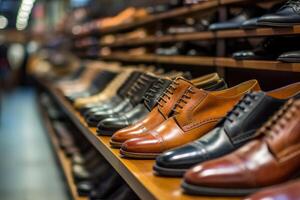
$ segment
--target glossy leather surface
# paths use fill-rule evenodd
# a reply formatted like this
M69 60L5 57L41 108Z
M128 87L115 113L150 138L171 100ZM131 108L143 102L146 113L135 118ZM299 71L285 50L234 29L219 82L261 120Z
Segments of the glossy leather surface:
M98 126L97 131L101 136L102 132L105 135L111 135L118 130L122 128L126 127L135 123L139 120L145 117L157 103L160 97L168 86L171 84L171 80L165 79L159 79L152 84L152 85L146 92L142 99L142 101L131 110L130 111L125 113L121 113L112 118L107 118L99 122Z
M300 24L300 7L299 0L292 0L294 1L289 1L283 6L278 10L276 12L265 15L264 15L258 19L257 23L259 24L257 25L268 26L291 26L295 25Z
M255 18L254 18L244 21L240 26L240 28L245 29L253 29L257 28L257 23L258 17Z
M237 29L247 20L254 17L259 16L263 13L263 9L262 9L258 7L254 7L246 9L244 11L232 19L228 21L224 22L220 22L212 24L209 26L209 30L214 31L220 30Z
M154 157L162 152L185 144L201 137L215 127L215 126L238 101L243 96L248 92L260 89L256 80L250 80L252 81L245 82L237 86L224 90L212 92L208 92L191 86L187 89L181 99L177 103L175 109L175 115L162 123L157 127L145 133L145 136L129 140L124 143L121 148L121 154L129 157L130 155L139 154L142 156L147 155Z
M252 139L257 129L259 128L290 98L300 94L300 82L265 93L266 92L253 92L245 95L245 96L224 119L220 122L218 126L203 137L196 141L181 147L166 152L157 157L156 162L156 166L165 168L165 170L182 169L182 173L189 168L196 164L216 158L227 154L233 151ZM162 170L160 174L164 174Z
M270 187L256 193L244 199L247 200L296 200L300 199L300 189L299 191L300 185L300 181L298 180L299 181L287 182L287 183L276 186Z
M143 97L143 96L154 82L158 80L158 78L154 76L146 74L142 74L134 83L127 93L125 99L117 106L112 109L96 112L93 114L87 117L87 122L89 126L97 126L98 123L103 120L107 118L117 117L119 113L123 113L128 112L134 108L135 106L139 104Z
M215 188L216 192L219 188L228 189L232 191L239 189L256 189L281 183L287 181L296 176L299 171L300 163L300 136L299 132L300 128L300 100L295 101L290 100L256 133L257 139L245 145L236 151L223 157L198 165L189 170L185 175L185 182L195 188L202 187Z
M154 105L154 107L151 112L147 116L147 117L140 121L126 128L120 130L113 135L111 139L111 144L117 146L129 139L143 136L143 134L159 125L172 115L173 108L174 108L177 102L182 96L187 88L191 86L191 83L181 78L177 78L170 86L165 92L166 94L161 98L164 98L158 101L158 105ZM202 87L214 90L217 90L222 88L226 88L226 83L220 80L217 74L211 74L192 80L196 87Z
M280 55L277 60L282 62L293 63L299 63L300 61L300 51L293 51L291 52L287 52Z
M298 37L291 36L288 36L284 37L274 37L265 39L265 40L258 45L252 50L247 50L236 52L233 54L233 58L237 60L273 60L277 59L278 56L285 52L291 51L295 51L299 50L299 48L300 42Z

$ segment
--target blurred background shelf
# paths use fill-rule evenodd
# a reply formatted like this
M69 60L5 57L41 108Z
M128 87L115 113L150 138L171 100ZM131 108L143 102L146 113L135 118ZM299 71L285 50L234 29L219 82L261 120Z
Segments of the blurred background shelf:
M47 131L49 137L53 152L60 167L62 171L62 173L66 181L70 195L71 195L72 199L77 200L88 200L88 197L80 197L77 192L75 183L74 182L72 176L71 161L65 156L64 152L60 149L57 137L55 134L55 132L50 119L48 115L42 106L41 104L40 106L40 110L43 117L44 126Z

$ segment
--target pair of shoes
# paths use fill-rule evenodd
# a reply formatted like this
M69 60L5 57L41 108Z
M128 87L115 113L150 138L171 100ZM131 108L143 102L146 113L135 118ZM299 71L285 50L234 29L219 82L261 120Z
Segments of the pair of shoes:
M182 78L177 78L170 83L169 86L159 92L154 92L158 95L149 95L155 97L155 98L150 97L150 99L145 97L144 105L150 110L146 117L142 120L117 132L113 135L111 139L110 144L114 147L120 148L123 143L128 140L137 136L142 136L143 133L157 126L165 120L169 116L173 115L176 104L189 87L193 84L199 88L203 88L207 90L219 90L223 89L227 87L226 83L218 76L218 74L214 73L194 79L190 82ZM150 107L149 102L152 102Z
M223 157L202 163L195 166L186 172L182 186L185 192L189 194L204 195L220 195L225 196L247 195L270 186L283 183L292 180L298 176L300 164L300 151L299 147L300 141L300 101L299 96L295 99L291 99L267 122L254 134L254 139L235 151ZM277 190L269 190L257 194L249 199L255 199L261 197L270 197L268 199L277 199L276 197L281 196L285 199L299 199L299 195L298 191L291 191L290 189L300 185L296 183Z
M300 24L300 0L288 0L283 6L281 3L274 6L265 14L263 14L267 12L265 10L257 6L248 7L244 9L236 16L229 20L225 22L214 23L209 26L209 30L214 31L222 30L237 29L241 28L246 29L253 29L261 26L280 27L291 27Z
M116 131L129 125L144 117L145 115L149 113L149 109L163 91L169 84L172 77L180 75L189 76L189 74L180 72L173 73L169 74L165 74L161 77L153 74L138 72L129 77L129 79L124 86L121 87L116 96L111 99L108 103L104 102L98 106L91 108L85 112L84 116L89 126L97 126L97 132L101 135L112 135ZM149 101L147 105L144 104L144 101Z
M244 96L213 130L209 132L204 136L195 141L183 146L165 152L156 158L156 163L154 166L154 170L157 175L166 176L182 176L188 169L197 164L221 157L234 151L254 138L257 130L277 111L291 98L300 96L300 83L296 83L278 89L267 92L259 91L249 93Z
M148 88L145 90L141 89L137 92L132 92L131 90L139 86L134 84L129 91L127 97L131 99L131 104L134 105L132 109L126 112L116 113L111 117L104 119L98 123L97 128L97 132L101 135L106 135L110 136L117 131L130 125L145 117L152 109L156 104L159 98L167 88L170 84L173 76L179 76L179 72L174 74L170 74L164 78L158 78L152 83L148 81L148 83L144 81L145 85L140 88L146 87ZM138 79L136 83L141 83Z
M247 28L252 27L256 25L256 21L257 17L261 16L262 14L266 12L265 10L257 6L249 6L246 8L241 10L241 12L234 17L229 20L225 22L222 22L214 23L209 26L209 30L212 31L228 30L232 29Z
M124 99L121 100L117 105L110 109L99 109L95 112L86 114L85 116L86 120L89 126L93 126L94 127L98 125L101 121L106 119L109 118L114 117L120 113L124 113L129 111L131 110L136 106L137 106L142 99L143 95L151 85L152 84L158 80L159 78L153 75L144 73L140 73L125 92Z
M295 36L287 36L285 37L273 37L265 39L264 41L260 43L257 47L252 50L240 51L233 54L233 58L237 60L277 60L285 62L299 62L300 55L299 54L299 47L300 43L299 41L299 37Z
M215 127L219 120L223 118L226 114L239 100L243 96L248 92L259 90L260 88L256 80L248 81L234 87L228 89L217 91L209 91L197 88L197 86L183 79L179 78L174 81L169 93L162 96L157 109L152 111L144 121L138 124L140 126L134 127L134 126L118 132L111 137L111 143L123 142L120 151L121 155L134 158L154 158L161 153L172 148L177 147L197 139ZM126 137L131 139L124 141L121 140ZM150 127L145 129L145 125ZM147 118L152 120L147 121ZM145 124L152 124L150 126Z

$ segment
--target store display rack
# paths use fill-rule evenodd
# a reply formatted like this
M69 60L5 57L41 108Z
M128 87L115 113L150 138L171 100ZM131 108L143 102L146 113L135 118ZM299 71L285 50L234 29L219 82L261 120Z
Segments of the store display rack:
M195 200L193 199L202 200L237 200L241 198L225 197L207 197L191 196L183 194L180 188L181 180L180 178L167 178L155 176L153 173L152 167L154 163L154 160L134 160L121 158L119 154L119 150L110 148L109 141L110 137L101 136L97 136L96 129L88 127L81 116L63 96L60 92L44 81L39 81L39 84L49 93L80 131L94 146L114 168L120 175L142 200L155 200L153 199L162 200L168 199L177 200ZM55 148L57 153L64 164L62 164L67 177L69 172L68 165L61 154L59 149ZM77 197L73 195L76 200L84 200Z
M194 5L177 8L169 11L153 15L150 15L142 19L131 22L125 23L118 26L117 26L101 29L94 31L93 34L99 35L102 35L116 33L126 31L132 29L152 23L176 17L180 17L193 14L200 11L203 11L215 8L219 6L234 4L245 3L249 3L249 2L253 3L253 0L209 0L204 2ZM92 34L92 33L87 33L79 35L73 35L76 37L84 37L88 35ZM279 1L277 0L264 0L262 1L258 1L260 2ZM257 1L259 0L254 0Z
M77 193L76 186L72 178L71 166L71 161L65 156L64 152L60 149L57 137L56 135L50 119L48 115L40 103L39 107L41 112L44 125L45 128L47 133L48 133L48 137L50 141L52 148L53 151L57 161L63 173L63 175L67 184L69 192L73 200L88 200L88 198L86 197L80 197Z
M296 72L300 72L300 63L284 63L277 61L251 60L247 60L239 61L231 58L223 57L213 57L191 56L161 56L153 54L135 55L131 55L127 53L123 53L114 53L108 56L100 55L100 58L104 60L110 60L128 62L146 62L155 63L172 64L193 65L199 67L199 68L204 67L221 67L234 68L247 69L268 70L279 71Z

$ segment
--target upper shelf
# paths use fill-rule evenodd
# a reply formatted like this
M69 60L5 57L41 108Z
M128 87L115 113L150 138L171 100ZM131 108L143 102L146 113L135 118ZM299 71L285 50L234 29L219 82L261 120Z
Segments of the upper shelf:
M235 200L240 198L234 198L230 197L226 198L222 197L214 197L192 196L187 195L183 194L180 188L181 178L172 178L160 177L153 175L152 167L155 161L151 160L134 160L121 158L119 154L119 150L110 148L109 141L109 137L101 136L97 136L96 129L88 127L81 116L74 109L69 102L65 100L61 93L49 85L46 86L61 107L80 130L87 138L115 169L128 184L136 193L142 200L167 200L165 199L179 200Z
M98 30L93 31L97 34L101 35L113 33L120 32L131 29L151 23L158 21L175 17L178 17L194 13L202 10L206 10L218 6L218 0L208 0L208 1L194 5L190 6L186 6L178 8L165 12L153 15L150 15L144 18L135 21L122 24L116 26ZM80 35L76 35L74 36L82 37L87 35L91 33L86 33L88 34Z
M150 15L144 18L135 21L122 24L118 25L119 26L110 27L93 31L94 34L101 35L107 34L116 33L129 30L135 28L148 24L159 21L176 17L179 17L193 14L197 12L207 10L222 5L227 5L231 4L244 3L253 2L253 0L208 0L201 3L194 5L177 8L161 13L153 15ZM91 34L93 34L89 32L89 33L74 35L76 37L83 37ZM282 1L280 0L266 0L260 1L256 0L255 1L259 2L278 1Z
M277 61L272 61L250 60L238 61L234 59L230 58L218 57L213 57L191 56L161 56L153 54L138 55L138 56L125 53L115 53L108 56L101 56L102 59L107 60L116 60L128 62L147 62L154 63L175 64L190 65L212 67L223 67L234 68L249 69L266 70L281 71L296 72L300 72L300 63L284 63Z

